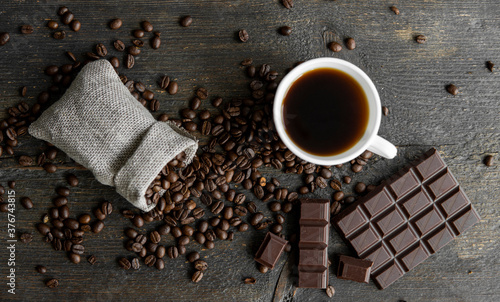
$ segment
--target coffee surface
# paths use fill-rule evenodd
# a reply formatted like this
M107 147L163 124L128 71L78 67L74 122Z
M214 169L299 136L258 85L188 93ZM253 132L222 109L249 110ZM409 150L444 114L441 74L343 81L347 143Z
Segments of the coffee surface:
M369 116L369 109L367 97L361 86L353 77L342 71L330 68L320 68L305 73L292 84L285 97L283 104L283 113L285 129L288 135L297 146L308 153L319 156L330 156L340 154L350 149L361 139L367 127Z

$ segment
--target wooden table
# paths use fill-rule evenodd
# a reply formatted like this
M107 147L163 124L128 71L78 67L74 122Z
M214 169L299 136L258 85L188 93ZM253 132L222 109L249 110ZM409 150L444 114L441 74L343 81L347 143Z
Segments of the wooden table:
M469 196L481 216L481 222L382 292L372 284L361 284L337 279L332 267L329 280L336 290L334 300L340 301L498 301L500 297L499 227L500 199L500 171L498 163L488 168L481 162L488 153L497 156L500 149L500 80L498 71L491 72L484 66L487 60L500 63L500 2L494 0L426 1L295 0L295 8L287 10L276 0L232 1L85 1L4 1L0 9L0 31L11 32L11 42L0 48L0 105L5 109L21 101L18 88L28 86L27 103L34 104L38 93L49 86L50 79L42 73L45 65L69 63L63 52L72 50L79 58L101 41L111 50L111 42L118 38L130 43L130 31L139 27L139 22L147 19L162 33L163 45L157 52L146 47L133 70L119 69L133 79L139 79L158 93L162 111L174 115L191 97L196 87L207 87L211 96L219 95L226 99L247 96L249 83L239 62L251 56L257 66L266 62L281 73L298 61L327 56L345 59L359 66L373 79L390 114L382 120L380 134L398 146L398 157L392 160L375 157L344 191L351 195L353 185L359 181L371 184L379 183L431 147L438 149ZM297 277L295 253L283 256L276 268L265 275L259 274L253 256L266 232L253 230L236 234L234 242L217 242L215 249L200 251L210 266L201 283L195 284L189 280L194 268L182 257L166 260L166 270L160 271L143 265L139 271L125 271L117 266L117 257L133 255L123 248L124 240L123 229L131 224L117 212L106 220L106 227L101 234L85 236L86 256L93 254L99 260L92 266L84 260L78 265L71 264L62 252L55 252L33 228L51 205L55 187L64 184L64 176L71 171L80 178L80 184L70 195L72 213L79 214L97 206L101 200L111 200L117 210L132 207L112 189L97 182L90 173L60 152L57 158L59 171L50 175L38 167L21 168L17 163L19 155L37 156L45 147L44 143L28 136L21 138L14 157L3 155L0 159L0 183L6 186L7 181L16 180L17 215L16 232L33 232L34 240L28 244L16 243L16 296L7 294L7 219L5 213L0 214L0 270L2 277L0 300L56 301L110 300L121 301L179 300L186 301L328 301L324 290L294 288ZM69 35L62 41L51 38L51 32L45 25L49 19L59 20L56 12L59 5L68 5L82 24L81 32L76 33L63 26ZM181 90L175 97L160 92L156 82L163 73L178 80ZM276 177L289 189L295 189L302 183L299 177L264 168L265 177ZM332 228L328 253L332 259L339 253L353 254ZM334 53L326 47L332 41L341 42L348 37L354 37L358 48ZM28 212L18 204L21 196L31 196L36 207ZM112 32L106 25L115 16L124 19L123 28ZM242 28L247 29L251 39L246 43L237 42L235 33ZM297 231L297 211L288 218L287 234ZM36 31L30 35L20 35L17 30L21 24L32 24ZM179 17L193 15L193 24L187 29L178 25ZM285 24L294 28L291 37L280 36L276 30ZM58 289L45 288L44 281L52 277L61 280ZM353 174L346 165L343 169L332 169L337 178ZM459 94L453 97L444 90L451 82L458 86ZM324 189L310 196L331 198L332 189ZM45 265L49 270L44 276L35 272L35 265ZM427 36L427 44L417 44L413 38L420 34ZM242 279L251 276L257 279L256 285L243 284ZM402 12L397 16L388 9L394 3ZM187 251L200 250L200 245L191 243ZM264 204L258 203L260 209L271 215ZM173 242L171 236L164 244Z

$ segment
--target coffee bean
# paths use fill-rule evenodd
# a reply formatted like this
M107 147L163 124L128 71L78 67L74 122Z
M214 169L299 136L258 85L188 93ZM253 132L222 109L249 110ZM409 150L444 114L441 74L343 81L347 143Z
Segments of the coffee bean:
M196 271L192 276L192 282L198 283L197 282L201 281L201 280L203 277L203 272L199 271Z
M151 40L151 47L154 49L159 49L161 45L161 40L159 36L154 36Z
M336 201L341 201L344 197L344 193L341 191L337 191L339 192L335 192L333 195L333 199Z
M81 23L80 21L75 19L76 20L71 21L70 26L70 27L74 32L78 32L81 28Z
M125 67L128 69L134 68L133 67L135 63L135 60L133 56L131 54L127 54L125 62Z
M268 267L261 264L258 265L259 272L265 274L263 273L267 273L269 269Z
M106 47L105 48L104 44L100 43L96 45L96 51L97 55L99 55L101 57L105 57L107 54L108 53Z
M254 284L256 283L256 279L254 278L246 278L243 280L245 284Z
M104 223L100 220L98 220L94 222L92 226L92 231L93 233L97 233L101 232L104 227Z
M175 81L171 81L169 85L168 84L167 92L172 95L175 95L178 91L178 83Z
M144 259L144 263L149 267L153 267L151 266L155 265L156 261L156 257L154 255L150 255L148 256Z
M66 33L63 29L62 31L57 31L53 33L53 38L59 40L61 40L65 38L66 37Z
M67 177L67 181L70 186L75 187L78 185L79 181L77 177L73 174L69 174Z
M194 251L187 255L187 260L192 263L196 261L200 258L200 254L198 252Z
M140 267L140 263L138 258L133 258L131 262L131 267L135 270L139 269Z
M356 43L354 39L353 38L349 38L345 40L346 47L348 50L352 50L356 48Z
M168 257L172 259L177 258L179 253L178 254L178 250L177 247L173 246L172 246L167 249L167 253Z
M389 114L389 109L385 106L382 107L382 112L384 116L388 116Z
M144 30L146 32L152 32L153 30L153 25L148 21L143 21L142 23L141 21L141 26Z
M31 157L27 156L20 156L19 161L18 161L20 165L24 167L29 166L31 166L33 163L33 159Z
M26 209L31 209L33 208L33 204L32 200L28 197L22 197L20 201L21 205Z
M423 35L419 35L415 37L416 42L420 44L422 44L426 43L427 39L427 37Z
M351 170L355 173L358 173L362 171L363 167L364 166L357 164L355 164L351 166Z
M259 213L254 214L250 220L249 219L249 223L253 226L255 226L263 220L264 216L263 214L259 212Z
M399 15L400 13L399 9L395 6L391 6L390 9L393 13L394 11L394 14Z
M23 34L30 34L34 32L34 30L33 26L29 25L22 25L20 28L20 32Z
M9 33L5 32L1 32L3 33L0 33L0 46L2 46L6 44L10 41L10 37Z
M293 8L294 4L293 5L293 0L281 0L282 3L285 8L289 9Z
M289 36L292 32L292 28L288 26L282 26L284 27L280 27L279 32L281 35L285 36Z
M196 94L201 100L203 100L207 99L208 95L208 93L206 89L202 87L197 89Z
M180 22L181 26L185 27L189 27L192 23L193 20L191 16L186 16L182 18L181 18Z
M446 88L447 92L453 95L457 95L458 93L458 89L454 84L450 84L446 86Z
M61 16L61 22L66 25L70 24L70 23L74 18L74 16L72 12L68 10Z
M57 30L59 26L57 22L52 20L47 23L47 27L50 27L48 28L55 30L56 28Z
M131 264L129 260L125 258L120 258L118 261L119 266L124 269L127 270L131 268Z
M57 171L57 167L53 164L51 163L47 163L43 165L44 170L48 173L55 173Z
M161 240L161 235L156 231L152 231L150 234L150 238L151 242L156 243L156 244L160 242Z
M0 212L7 212L9 208L8 207L9 204L6 202L4 203L0 203Z
M59 286L59 281L56 279L51 279L45 282L45 283L47 287L51 288L55 288Z
M488 167L492 166L493 164L494 166L494 156L492 155L487 155L484 159L484 164Z
M335 292L335 290L333 286L329 285L326 289L326 293L329 298L330 296L330 298L334 296Z
M243 29L238 32L238 35L241 42L247 42L249 40L249 36L248 32L244 29Z
M128 53L134 56L136 56L140 54L141 52L140 48L139 48L135 46L129 46L127 49Z
M486 64L486 66L490 72L493 72L495 64L491 61L487 61Z
M194 266L196 270L201 271L206 271L208 269L208 265L206 261L202 260L197 260L194 262Z
M121 40L118 40L114 41L113 45L116 50L122 52L125 50L125 45Z
M342 45L336 42L331 42L329 45L329 49L334 52L340 52L342 49Z
M22 233L20 236L20 241L23 243L30 243L32 241L33 237L34 236L30 233Z
M109 24L110 29L114 30L119 29L122 25L123 23L121 19L117 18L118 19L113 19Z
M45 274L47 272L47 268L45 266L39 265L37 266L36 267L36 271L41 274Z

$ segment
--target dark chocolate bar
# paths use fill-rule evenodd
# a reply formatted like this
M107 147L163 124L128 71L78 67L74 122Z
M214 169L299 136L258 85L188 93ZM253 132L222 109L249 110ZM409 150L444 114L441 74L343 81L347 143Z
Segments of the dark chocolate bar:
M329 200L325 199L301 199L301 216L299 222L300 226L299 249L299 278L298 287L307 288L326 288L328 285L328 255L327 251L329 235L329 223L330 207Z
M333 219L332 223L342 236L354 249L359 257L373 261L371 276L380 289L384 289L480 220L479 216L466 195L436 150L432 148L419 160L376 188L366 196L347 208Z
M256 254L254 259L258 262L267 267L271 269L273 268L279 259L287 243L286 240L270 232L268 232Z
M339 263L337 275L338 278L343 279L350 280L363 283L368 283L369 281L371 269L373 262L369 260L357 259L357 258L341 255L339 258Z

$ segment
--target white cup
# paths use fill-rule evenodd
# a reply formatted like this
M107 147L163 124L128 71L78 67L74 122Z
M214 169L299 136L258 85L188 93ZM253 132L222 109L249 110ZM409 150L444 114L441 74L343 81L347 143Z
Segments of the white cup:
M396 156L397 150L395 146L383 138L377 135L380 125L382 112L380 98L375 86L369 77L358 67L344 60L326 57L309 60L297 66L285 76L278 86L275 96L273 110L273 116L276 129L280 137L287 147L296 155L309 162L322 165L335 165L348 162L361 154L366 150L369 150L384 157L391 159ZM368 123L365 132L361 138L353 147L342 153L330 156L320 156L308 153L296 145L288 135L285 130L283 112L283 103L286 95L289 89L295 81L305 73L320 68L330 68L342 71L350 75L360 84L366 95L369 107L369 112Z

